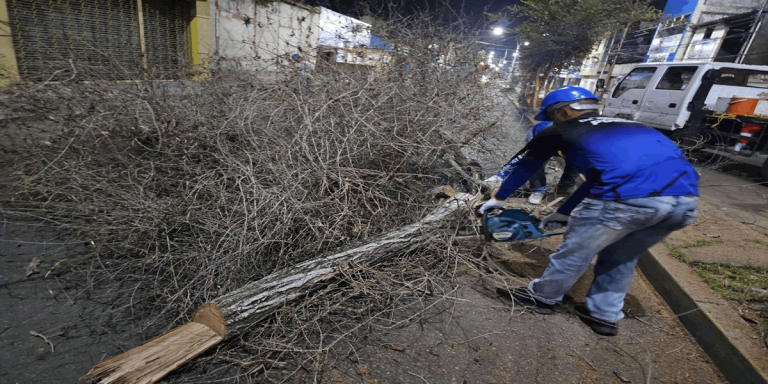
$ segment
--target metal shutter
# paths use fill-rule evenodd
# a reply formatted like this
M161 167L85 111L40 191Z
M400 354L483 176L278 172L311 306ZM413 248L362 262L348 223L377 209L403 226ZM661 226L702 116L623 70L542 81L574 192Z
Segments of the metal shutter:
M21 79L30 82L66 80L72 76L70 60L78 64L78 79L96 80L100 79L117 80L141 78L145 63L140 39L139 4L138 0L7 0L13 42ZM186 59L185 29L189 3L182 1L143 0L142 9L147 68L153 78L180 78Z
M182 76L187 64L187 56L185 34L190 4L187 0L143 0L144 34L148 66L153 78L176 79Z

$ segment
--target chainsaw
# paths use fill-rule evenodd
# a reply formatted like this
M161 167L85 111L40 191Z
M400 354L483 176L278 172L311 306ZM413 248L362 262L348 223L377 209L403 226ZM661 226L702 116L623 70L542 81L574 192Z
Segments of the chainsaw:
M539 230L539 226L540 220L534 216L518 209L488 209L483 214L481 231L486 241L505 242L518 242L533 239L562 235L565 231L553 232L546 233Z

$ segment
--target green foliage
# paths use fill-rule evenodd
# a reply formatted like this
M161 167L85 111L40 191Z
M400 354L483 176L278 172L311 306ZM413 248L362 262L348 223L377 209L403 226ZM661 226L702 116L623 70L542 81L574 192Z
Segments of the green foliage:
M761 296L744 288L746 287L754 287L768 290L768 269L756 267L743 267L711 263L696 262L689 259L683 250L691 248L704 247L723 241L717 240L698 240L694 242L677 246L664 241L670 255L681 260L693 268L700 277L706 281L714 291L729 299L744 302L759 300ZM760 242L760 240L748 240L752 242Z
M716 292L729 299L745 302L763 300L759 294L745 289L745 287L755 287L761 289L768 289L768 270L763 268L751 267L742 267L718 264L702 263L694 262L692 265L696 271L712 288Z
M767 246L768 246L768 242L766 242L761 240L756 239L752 240L748 240L748 241L753 243L762 245Z
M525 21L515 29L521 40L530 41L530 46L524 47L521 56L524 66L532 69L548 64L559 67L572 60L581 61L606 34L625 27L629 23L637 21L649 21L659 19L661 12L649 4L649 0L522 0L523 4L507 7L507 14Z

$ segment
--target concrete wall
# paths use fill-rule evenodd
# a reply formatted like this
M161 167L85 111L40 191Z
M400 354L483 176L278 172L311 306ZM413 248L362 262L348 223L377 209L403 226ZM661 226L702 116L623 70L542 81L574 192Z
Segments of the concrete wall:
M699 0L690 20L691 24L683 35L680 44L680 53L676 56L674 61L687 61L688 56L687 51L690 49L697 49L701 50L701 46L695 46L693 43L695 35L693 29L695 25L725 18L731 16L746 13L759 8L762 6L763 0ZM721 43L716 43L718 50ZM716 56L717 48L712 56Z
M256 6L252 0L210 0L213 29L212 39L213 53L216 59L215 65L224 68L239 68L255 70L276 70L282 65L291 65L290 55L298 53L311 65L315 64L319 35L320 10L306 6L287 2L273 3L267 6Z
M321 7L320 22L319 44L324 46L344 48L350 48L369 47L371 39L371 25L350 17L338 13L326 8Z
M389 56L385 51L369 49L371 42L371 25L323 7L321 9L319 43L323 52L332 52L331 59L338 63L373 66L389 60Z
M724 25L717 25L706 28L701 28L695 31L693 35L689 46L685 54L683 61L689 62L694 61L713 61L722 44L722 39L729 29ZM709 28L713 28L713 30L710 37L705 39L704 36Z

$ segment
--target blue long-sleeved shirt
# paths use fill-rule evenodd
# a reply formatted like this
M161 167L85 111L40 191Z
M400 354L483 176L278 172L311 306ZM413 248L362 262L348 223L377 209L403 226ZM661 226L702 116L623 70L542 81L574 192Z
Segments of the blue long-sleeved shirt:
M519 188L552 156L559 153L579 169L586 178L586 182L558 209L558 213L569 214L586 197L604 200L617 200L655 196L698 195L698 175L677 145L661 133L642 124L622 119L601 117L592 113L544 129L538 134L512 159L513 169L504 179L495 197L502 200Z

